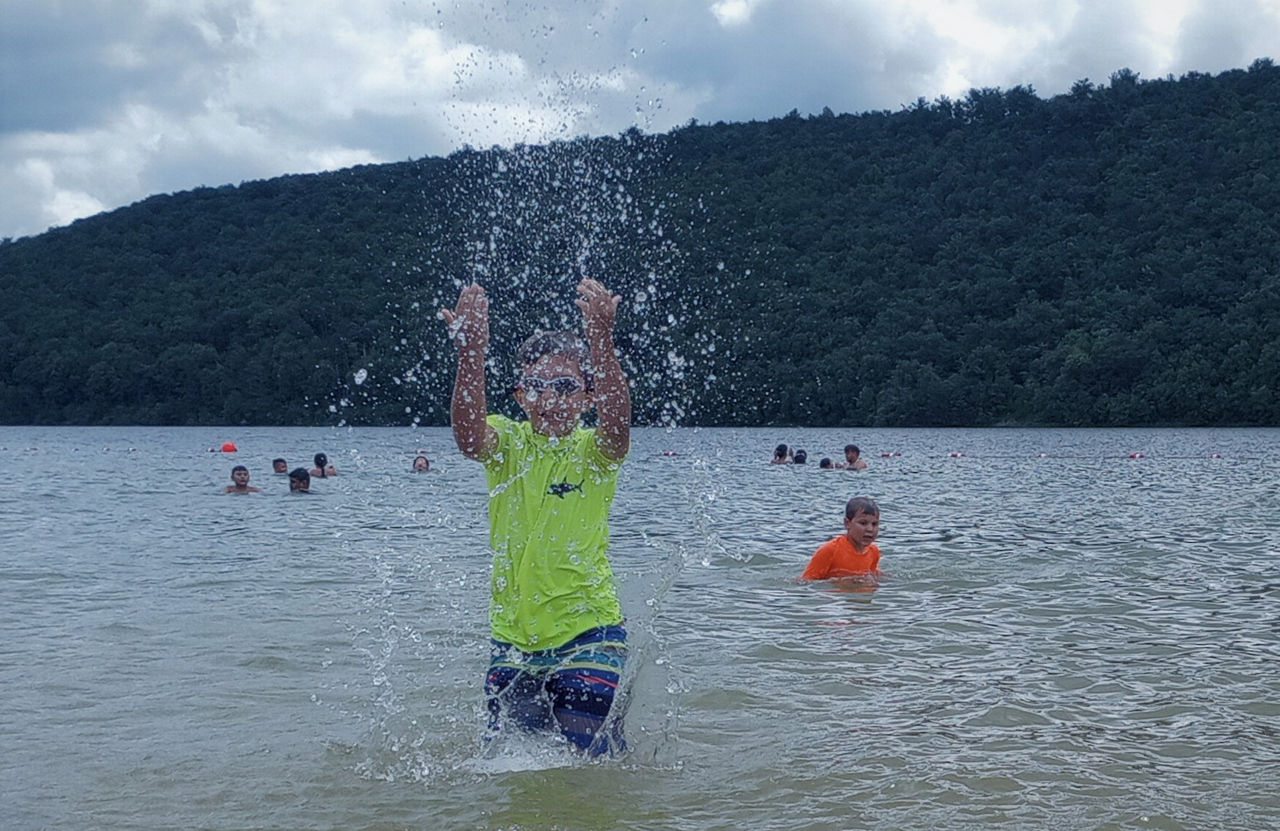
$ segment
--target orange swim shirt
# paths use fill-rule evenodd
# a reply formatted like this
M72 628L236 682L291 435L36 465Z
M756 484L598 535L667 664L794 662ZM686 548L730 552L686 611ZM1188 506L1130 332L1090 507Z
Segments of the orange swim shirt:
M861 552L857 551L846 535L840 535L821 545L815 552L800 579L807 580L818 580L853 576L877 572L880 550L875 544L869 544Z

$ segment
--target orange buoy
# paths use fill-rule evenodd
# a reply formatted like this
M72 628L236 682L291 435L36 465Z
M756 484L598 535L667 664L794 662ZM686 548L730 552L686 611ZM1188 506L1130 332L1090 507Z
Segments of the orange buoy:
M235 443L230 441L224 441L221 446L221 452L228 453L233 452L237 452L237 447Z

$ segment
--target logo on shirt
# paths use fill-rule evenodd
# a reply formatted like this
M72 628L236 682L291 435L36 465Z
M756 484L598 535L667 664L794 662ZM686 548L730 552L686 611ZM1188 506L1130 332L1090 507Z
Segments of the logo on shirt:
M555 495L562 499L564 498L566 494L572 491L577 491L582 492L582 481L576 484L569 483L566 479L559 483L554 483L549 486L548 495Z

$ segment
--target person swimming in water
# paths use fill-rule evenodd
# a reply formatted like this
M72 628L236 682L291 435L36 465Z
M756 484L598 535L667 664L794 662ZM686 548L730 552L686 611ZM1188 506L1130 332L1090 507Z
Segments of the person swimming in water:
M875 543L879 533L880 511L878 504L870 497L856 496L846 502L844 514L845 533L829 540L815 551L800 578L805 581L850 578L866 580L874 584L875 578L879 576L880 549Z
M309 493L309 489L311 476L306 468L300 467L290 472L288 476L289 482L289 488L291 493Z
M337 475L336 468L328 462L327 456L323 453L317 453L314 457L314 466L309 472L312 477L326 478Z
M260 492L260 488L249 485L250 473L247 467L243 465L235 465L231 471L231 479L233 484L225 487L224 493L253 493Z
M430 463L426 456L422 455L419 455L414 458L412 465L412 470L415 472L429 472L430 468Z
M855 444L847 444L844 448L845 461L837 466L843 469L858 470L862 470L867 467L867 463L860 458L860 449Z

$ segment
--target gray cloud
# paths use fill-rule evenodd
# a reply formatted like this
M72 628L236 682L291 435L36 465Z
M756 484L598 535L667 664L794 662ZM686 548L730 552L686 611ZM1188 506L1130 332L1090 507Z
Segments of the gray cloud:
M182 113L199 104L201 88L208 83L208 76L225 57L219 56L187 21L167 15L155 15L138 3L87 2L83 3L45 3L6 8L0 36L0 132L8 133L21 130L68 131L94 126L132 100L147 100Z
M1280 3L1259 3L1246 0L1202 0L1181 22L1175 47L1175 63L1185 71L1217 72L1234 67L1246 66L1258 57L1280 57L1276 52L1280 30Z
M1078 80L1088 79L1096 83L1106 83L1111 74L1124 67L1142 72L1156 64L1157 58L1146 39L1140 11L1141 4L1127 0L1108 3L1098 3L1078 9L1049 60L1041 70L1042 81L1036 85L1050 92L1062 91Z

